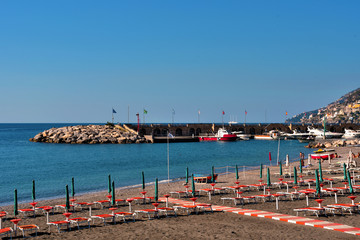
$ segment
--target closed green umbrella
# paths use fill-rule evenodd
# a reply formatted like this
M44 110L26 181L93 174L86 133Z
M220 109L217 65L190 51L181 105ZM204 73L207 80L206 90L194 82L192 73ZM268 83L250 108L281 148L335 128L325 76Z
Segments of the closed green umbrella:
M300 159L299 170L302 175L303 170L302 172L302 159Z
M70 208L69 194L68 185L66 185L66 212L68 212Z
M279 169L280 167L279 173L281 177L283 174L282 167L282 163L280 160L279 165Z
M320 184L319 177L319 173L318 169L315 170L316 182L316 195L320 196Z
M112 192L111 190L112 194L112 205L115 205L115 184L113 180L112 185Z
M271 169L267 168L267 186L270 187L271 186L270 175L270 170Z
M158 178L156 178L155 185L155 192L154 199L156 203L158 200Z
M145 189L145 178L143 170L142 172L142 186L143 192Z
M297 179L297 170L295 166L294 167L294 184L297 185L298 184Z
M75 188L74 177L72 177L72 184L71 193L73 200L75 196Z
M186 169L186 186L188 184L189 172L188 166Z
M17 216L18 214L18 204L17 193L17 189L15 189L14 192L14 215Z
M353 190L351 179L349 171L347 171L347 177L349 186L350 194L353 194L354 191Z
M263 174L263 166L261 163L260 168L260 178L261 180L263 176L262 172Z
M321 160L319 160L319 172L320 180L319 178L320 182L321 182L325 181L323 179L322 173Z
M211 180L211 182L213 182L214 184L215 180L215 173L214 166L212 166Z
M235 168L236 174L236 180L240 179L239 178L238 171L238 166L236 164L236 170Z
M192 173L192 196L195 197L195 185L194 176Z
M343 168L344 176L344 180L346 180L347 179L346 166L344 162L343 164Z
M36 198L35 185L35 180L33 180L32 183L32 198L33 202L34 202Z
M111 176L109 173L108 178L108 191L109 195L111 192L111 187L112 189L111 182Z

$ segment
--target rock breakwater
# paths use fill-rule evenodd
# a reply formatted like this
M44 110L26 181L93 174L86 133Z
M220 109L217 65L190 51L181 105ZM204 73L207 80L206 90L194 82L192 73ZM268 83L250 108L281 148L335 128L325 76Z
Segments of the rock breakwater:
M38 134L33 138L28 139L33 142L59 143L76 144L110 144L108 143L116 144L139 143L147 143L151 142L151 141L137 135L134 131L126 129L118 125L80 125L76 126L70 126L58 128L53 128L44 131Z
M360 143L360 139L349 139L345 140L343 139L337 139L339 140L325 141L317 141L311 142L306 146L304 147L311 148L323 148L340 147L350 146L359 145Z

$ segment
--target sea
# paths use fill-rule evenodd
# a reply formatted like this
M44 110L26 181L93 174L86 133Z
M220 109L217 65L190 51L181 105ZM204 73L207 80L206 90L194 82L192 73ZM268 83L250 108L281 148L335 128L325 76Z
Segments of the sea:
M284 162L287 153L291 161L299 160L299 153L303 152L306 156L311 150L303 147L307 144L292 140L271 141L265 140L258 140L227 142L162 143L146 144L99 144L95 145L77 144L34 143L28 140L37 134L50 128L74 125L88 125L73 123L69 124L53 123L8 124L2 123L0 127L0 160L1 166L0 189L0 206L10 205L14 200L14 189L17 189L19 202L29 202L32 198L32 181L35 180L36 186L36 199L39 200L65 197L65 185L71 186L71 180L74 176L76 194L80 194L107 190L109 173L116 187L124 187L142 184L141 172L144 172L146 183L153 183L157 177L160 181L168 180L168 168L170 179L184 178L188 167L190 174L210 174L213 165L216 173L223 173L227 171L233 171L236 164L240 171L253 167L257 167L261 164L268 165L276 165L279 148L279 160ZM272 162L269 161L269 151L272 156Z

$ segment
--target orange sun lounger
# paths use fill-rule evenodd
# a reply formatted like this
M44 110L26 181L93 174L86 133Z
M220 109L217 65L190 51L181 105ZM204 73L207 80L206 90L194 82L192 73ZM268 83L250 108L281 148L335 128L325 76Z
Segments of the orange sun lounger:
M34 231L35 232L35 236L37 236L37 232L39 228L38 226L34 224L29 224L31 225L23 225L16 227L21 230L24 238L25 238L25 232L28 232L26 231L30 232Z
M6 228L4 228L0 229L0 237L4 235L6 235L6 237L9 237L9 235L11 239L11 235L13 231L13 229L9 227Z

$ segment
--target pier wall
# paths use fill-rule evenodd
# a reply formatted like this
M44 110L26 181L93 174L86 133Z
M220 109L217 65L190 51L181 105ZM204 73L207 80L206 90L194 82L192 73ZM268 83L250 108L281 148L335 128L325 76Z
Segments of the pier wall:
M219 128L223 126L222 124L208 124L206 123L192 124L146 124L140 125L140 135L166 136L168 131L175 136L195 136L204 135L208 133L217 132ZM224 125L227 130L234 131L242 131L247 134L257 135L266 132L273 130L277 130L289 133L292 133L292 130L297 130L301 132L307 132L307 127L309 126L322 129L324 127L320 125L290 124L274 123L269 124L226 124ZM344 132L345 127L347 129L360 130L360 125L356 124L341 124L337 125L327 125L326 129L333 132ZM125 124L132 129L137 130L137 124Z

